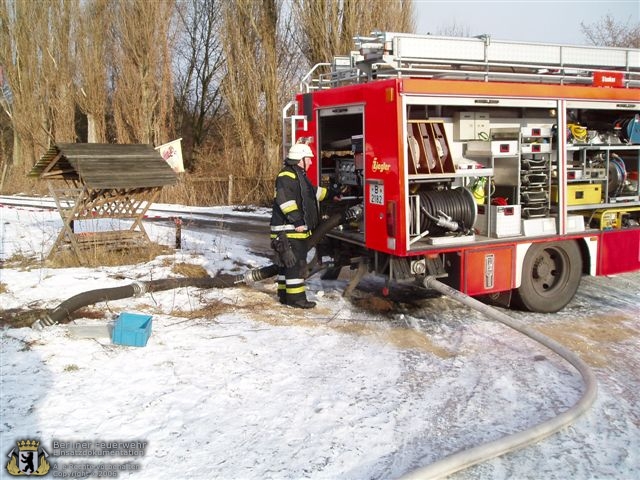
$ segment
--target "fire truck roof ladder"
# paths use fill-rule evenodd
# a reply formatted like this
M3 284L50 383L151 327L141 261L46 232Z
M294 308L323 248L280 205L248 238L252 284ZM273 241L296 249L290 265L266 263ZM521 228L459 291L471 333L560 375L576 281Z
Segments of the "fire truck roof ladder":
M374 32L371 37L355 36L355 50L347 56L336 56L331 64L317 64L302 81L301 91L307 91L330 88L341 85L366 82L378 78L403 77L420 77L446 79L465 79L568 84L592 84L594 72L620 72L623 86L629 88L640 88L640 49L599 47L519 42L495 40L486 35L470 38L437 36L387 32ZM330 66L330 73L320 73L319 65Z

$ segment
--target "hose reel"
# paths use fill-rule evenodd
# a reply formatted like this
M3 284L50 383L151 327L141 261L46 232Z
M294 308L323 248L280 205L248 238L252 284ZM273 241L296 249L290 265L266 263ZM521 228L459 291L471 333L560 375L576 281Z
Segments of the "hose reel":
M449 232L456 232L464 235L470 232L475 222L477 214L477 208L473 195L468 189L461 187L460 188L441 190L428 190L419 192L420 204L420 227L427 231L433 236L442 236Z

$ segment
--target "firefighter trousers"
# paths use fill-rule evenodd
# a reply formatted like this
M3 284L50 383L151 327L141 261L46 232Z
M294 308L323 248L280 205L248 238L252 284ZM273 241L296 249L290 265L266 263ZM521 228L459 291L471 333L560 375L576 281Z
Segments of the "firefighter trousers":
M280 266L277 279L278 287L278 295L280 303L291 304L306 300L305 285L305 279L307 272L307 243L306 239L298 239L288 238L289 242L296 259L295 264L291 267Z

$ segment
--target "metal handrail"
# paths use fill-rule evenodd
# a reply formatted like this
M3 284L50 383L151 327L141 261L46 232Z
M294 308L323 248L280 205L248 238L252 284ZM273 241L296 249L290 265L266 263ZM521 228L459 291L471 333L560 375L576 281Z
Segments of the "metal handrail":
M375 78L409 77L499 80L512 80L529 82L571 84L591 84L591 75L597 71L610 71L623 72L625 76L623 81L626 88L640 88L640 49L631 49L517 42L492 41L489 36L465 38L425 36L388 32L375 32L373 37L354 37L358 50L350 55L352 69L334 69L329 73L321 73L313 77L319 66L335 66L335 62L317 64L304 76L301 86L306 92L369 81ZM530 55L528 60L521 61L516 53L512 56L503 54L504 48L524 48ZM474 51L466 57L458 56L455 46L470 46ZM452 52L452 58L439 55L438 45ZM423 45L427 52L424 57L414 55L422 52ZM584 66L578 61L584 51ZM608 61L609 55L616 55L616 61ZM559 61L549 62L554 56ZM432 57L428 55L429 48L433 52ZM599 58L606 59L598 63ZM406 56L402 53L414 54Z

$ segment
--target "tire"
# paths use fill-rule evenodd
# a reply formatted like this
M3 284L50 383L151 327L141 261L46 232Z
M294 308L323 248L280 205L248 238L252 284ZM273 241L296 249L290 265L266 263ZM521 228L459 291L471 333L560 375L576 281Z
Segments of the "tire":
M526 253L522 268L522 284L515 292L514 299L516 305L533 312L548 313L557 312L566 306L573 298L579 286L582 274L582 259L579 247L575 241L567 241L563 242L537 243L532 245Z

